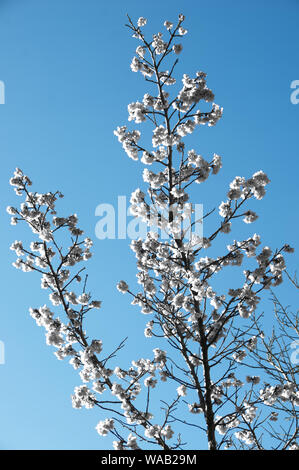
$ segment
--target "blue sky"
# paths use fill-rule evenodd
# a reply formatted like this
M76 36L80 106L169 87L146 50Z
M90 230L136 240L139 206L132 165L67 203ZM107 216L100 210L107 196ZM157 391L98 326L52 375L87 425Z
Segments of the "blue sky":
M100 417L97 411L72 410L70 397L74 387L81 382L68 363L58 362L45 341L43 333L29 316L27 307L43 305L47 300L37 276L16 271L11 265L15 257L8 247L16 239L28 239L24 227L11 227L5 208L18 202L8 182L16 165L33 179L35 189L40 192L59 189L66 195L60 206L62 214L77 212L81 226L93 239L96 222L95 209L100 202L116 204L118 195L128 195L141 184L142 166L127 158L112 132L116 127L127 123L127 104L142 98L147 89L140 75L132 73L129 66L137 44L124 25L127 13L135 20L141 15L149 19L147 30L151 33L161 30L164 20L175 21L179 13L185 13L188 32L177 72L193 74L199 69L208 73L208 86L216 93L215 102L224 107L224 117L213 129L204 128L198 135L197 149L203 156L218 153L223 157L223 168L217 178L200 187L197 200L209 209L224 199L228 184L236 175L247 176L262 168L271 179L267 195L256 207L260 217L255 224L241 229L234 237L260 232L264 243L276 248L286 242L298 249L298 139L299 105L290 103L291 82L299 78L298 55L298 25L299 1L293 0L226 0L181 2L166 0L162 2L78 0L0 0L0 78L5 84L5 104L0 106L1 196L0 200L2 281L2 296L0 322L0 339L5 343L6 363L0 366L0 449L105 449L111 446L110 438L99 438L94 429ZM128 334L130 340L121 360L132 358L143 345L144 318L114 286L122 278L135 283L135 259L127 240L95 240L94 255L89 264L90 289L103 301L103 309L90 322L108 344L115 345ZM280 296L288 303L296 301L286 288L280 287ZM289 259L289 272L295 272L298 256L295 252Z

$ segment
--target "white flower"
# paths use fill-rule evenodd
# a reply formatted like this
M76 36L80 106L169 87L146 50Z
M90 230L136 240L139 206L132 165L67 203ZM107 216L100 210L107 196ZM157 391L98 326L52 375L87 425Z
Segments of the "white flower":
M231 230L231 222L225 222L227 223L222 223L221 227L220 231L221 229L221 232L226 233L226 234L230 232Z
M182 35L186 35L188 31L182 27L179 27L178 31L179 35L184 36Z
M136 450L140 448L139 447L137 443L137 437L131 433L128 435L127 442L127 446L131 448L132 450Z
M146 428L144 433L146 437L151 438L158 437L160 433L161 429L159 425L153 425L155 426L150 426Z
M140 17L137 22L138 27L142 27L146 25L147 21L147 19L143 17Z
M86 293L81 294L77 299L77 302L81 304L82 305L86 305L88 304L90 299L90 295Z
M50 294L49 297L53 305L57 306L62 303L59 293L55 292L54 292Z
M188 404L189 411L193 414L198 414L203 412L202 408L201 407L198 403L194 403L192 404Z
M254 385L259 383L260 381L260 377L258 376L246 376L246 380L248 383L252 383Z
M172 29L173 25L174 24L168 21L166 21L165 20L164 25L168 31L169 30Z
M160 363L165 363L166 361L166 352L162 350L158 349L160 348L155 348L154 350L153 348L155 362Z
M183 48L181 44L177 44L173 45L173 50L175 53L176 54L180 54L180 52L181 52Z
M212 167L212 172L213 174L217 174L222 167L222 160L220 155L214 154L213 158Z
M245 351L243 350L242 350L235 352L233 355L233 359L237 362L242 362L243 360L246 356L247 355Z
M219 212L220 216L224 218L228 217L232 213L231 209L230 204L229 202L222 202L219 207Z
M10 206L9 205L6 209L7 213L11 215L13 215L17 213L17 211L14 207Z
M117 288L120 292L125 293L128 291L129 287L126 282L122 280L123 281L121 281L117 284Z
M155 379L151 376L147 377L144 381L145 388L146 387L156 388L155 387L157 383L157 380Z
M46 333L46 341L48 345L52 345L57 347L61 346L64 342L63 338L62 337L57 330L53 330Z
M179 396L186 396L187 392L186 391L186 386L184 385L179 386L177 389L176 389Z
M162 429L161 434L162 435L164 436L166 440L168 440L172 438L174 434L174 432L171 427L170 425L166 425L168 426L164 426L166 427Z
M17 240L10 246L10 250L15 251L17 256L22 256L24 254L22 241L17 241Z
M137 54L141 57L143 58L145 54L145 50L146 51L145 47L139 45L136 49L136 54Z
M90 308L91 307L98 309L101 307L101 303L103 302L99 301L94 300L94 302L93 300L90 304Z
M118 451L120 450L124 450L124 447L122 442L120 441L113 441L113 444L112 442L114 450Z
M293 249L290 245L286 244L285 246L284 244L283 250L288 253L293 253L295 251L294 248Z
M258 215L254 212L249 210L249 212L248 210L245 214L244 213L245 217L243 220L244 222L248 224L254 222L256 219L257 221Z
M110 430L111 431L114 427L114 420L112 419L105 419L105 421L101 421L97 424L96 429L100 436L106 436Z

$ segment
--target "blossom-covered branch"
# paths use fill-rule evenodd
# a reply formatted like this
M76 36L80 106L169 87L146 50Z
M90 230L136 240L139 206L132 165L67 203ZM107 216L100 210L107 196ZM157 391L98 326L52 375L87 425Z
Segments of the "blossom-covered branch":
M20 240L11 245L18 257L15 266L26 271L38 271L42 277L42 287L50 290L50 302L64 315L65 323L46 306L30 311L38 324L46 328L47 342L57 348L56 354L59 359L69 357L74 368L79 370L83 384L77 387L73 396L73 407L97 407L108 414L97 425L98 434L105 436L110 432L115 436L114 449L154 448L175 449L189 445L183 434L191 427L196 430L198 446L214 450L224 448L262 449L274 447L295 449L298 430L295 408L299 402L298 386L283 373L270 375L264 360L266 344L260 324L262 318L258 312L261 296L281 284L286 266L284 256L294 250L287 244L275 250L263 245L260 236L253 232L242 240L230 239L233 226L240 218L249 225L259 217L249 206L252 199L262 200L270 180L263 171L257 171L250 177L236 177L230 184L216 214L213 210L203 215L200 221L191 220L195 212L189 188L216 176L222 168L222 159L217 153L205 158L195 149L186 147L188 136L206 126L213 127L222 116L223 109L214 102L214 93L207 87L206 73L199 71L192 77L183 74L180 90L174 75L179 55L183 48L181 42L188 31L183 27L185 16L179 15L177 24L165 21L164 30L147 39L143 31L148 21L140 17L136 24L128 17L128 27L138 44L131 66L132 71L141 73L149 89L140 100L128 105L129 120L137 124L146 123L152 128L152 145L148 149L139 130L121 126L114 131L129 158L144 164L143 188L137 188L131 195L131 213L145 222L149 228L146 238L132 241L131 246L137 258L139 292L135 292L124 279L117 286L118 290L131 296L133 305L138 305L149 319L145 326L144 334L155 346L153 359L135 358L128 367L119 365L117 352L125 345L122 340L112 353L104 353L102 339L89 340L83 322L89 311L101 305L87 290L87 278L81 276L85 268L76 267L89 259L92 243L77 227L77 216L57 217L55 205L60 193L40 194L29 192L30 181L18 168L11 182L18 194L26 198L20 209L8 207L13 224L24 220L38 238L27 249ZM195 224L213 216L210 232L200 236L193 231ZM240 273L232 278L229 289L220 283L221 275L228 280L233 268ZM216 242L221 237L228 237L226 252L219 253ZM286 425L284 435L279 430L291 415L292 421ZM280 390L272 410L273 390ZM64 232L68 231L71 238L67 248ZM156 405L161 400L161 409Z

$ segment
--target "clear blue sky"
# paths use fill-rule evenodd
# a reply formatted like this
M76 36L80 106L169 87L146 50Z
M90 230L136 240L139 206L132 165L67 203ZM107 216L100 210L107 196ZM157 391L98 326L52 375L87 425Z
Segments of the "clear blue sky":
M262 168L271 178L267 197L256 207L261 219L246 229L249 237L254 232L261 233L264 243L276 248L286 242L298 248L298 140L299 106L290 103L290 83L299 78L298 55L298 33L299 0L225 0L180 2L176 0L153 1L49 0L0 0L0 80L4 81L6 103L0 107L1 196L0 200L2 287L0 322L0 338L6 345L6 364L0 366L0 449L105 449L111 446L111 438L100 438L94 428L101 416L98 411L72 410L70 396L80 379L67 362L58 362L50 347L46 346L43 332L28 315L28 307L43 305L47 300L47 294L41 290L38 276L16 271L11 265L15 256L8 249L14 239L28 239L22 227L11 227L5 208L18 202L8 182L16 165L33 179L35 190L42 192L59 189L66 195L60 206L64 214L76 212L87 235L94 237L96 205L104 202L116 203L118 195L128 195L140 185L142 167L126 157L113 133L116 126L127 124L127 103L140 99L147 90L141 76L132 73L129 65L137 44L124 26L127 12L134 20L143 15L148 18L148 31L157 32L165 20L175 21L181 11L186 17L185 27L189 30L180 59L179 72L192 74L201 69L208 73L208 84L216 94L215 102L224 107L224 116L214 129L204 129L198 137L198 149L203 156L216 152L223 157L223 171L212 182L200 188L200 201L208 208L216 201L223 201L228 183L237 175L248 176ZM95 241L94 258L89 262L90 288L103 302L103 309L90 322L106 343L115 346L124 336L129 335L128 347L122 354L124 359L136 357L136 351L142 348L144 323L148 320L115 289L116 282L122 278L135 283L135 259L127 240ZM289 259L289 272L296 270L297 253ZM290 299L282 286L281 295L287 303ZM152 345L145 345L145 351L151 351Z

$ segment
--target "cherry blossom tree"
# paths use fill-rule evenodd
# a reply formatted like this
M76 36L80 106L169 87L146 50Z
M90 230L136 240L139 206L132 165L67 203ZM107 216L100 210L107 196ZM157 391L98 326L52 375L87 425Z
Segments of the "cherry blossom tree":
M248 207L252 199L262 200L269 180L264 171L258 171L249 178L237 176L231 183L217 215L213 210L203 214L201 221L213 218L213 230L200 236L194 232L194 205L190 196L191 188L218 174L222 166L221 157L216 154L206 159L195 150L186 148L185 138L203 126L214 126L222 116L222 108L214 103L214 93L208 88L205 73L199 70L194 77L183 75L179 92L170 92L176 88L175 71L186 30L183 15L179 15L177 24L165 21L164 30L147 39L144 33L147 19L140 17L135 25L128 17L128 27L138 45L131 64L132 71L141 73L149 90L140 101L128 104L129 120L137 124L146 123L152 128L152 144L150 148L142 142L141 131L123 126L116 128L115 134L129 158L144 164L143 179L146 191L137 188L131 195L131 213L149 226L146 238L132 241L131 247L137 258L139 292L134 292L125 280L120 281L116 289L131 297L132 304L140 307L141 313L148 316L143 335L156 345L151 358L136 357L127 367L120 366L118 353L125 345L121 339L114 351L106 352L102 340L85 330L85 318L90 311L101 307L101 301L93 299L88 290L84 264L91 256L92 241L79 229L76 215L58 216L56 206L61 192L39 194L30 190L31 180L18 168L10 181L17 194L25 199L20 206L7 208L13 225L25 221L35 236L29 248L17 240L11 246L18 256L13 266L26 272L35 271L41 274L41 287L48 290L51 304L29 310L37 325L45 328L47 344L56 347L55 354L59 360L66 359L79 373L82 384L76 387L72 399L73 408L96 408L101 410L101 420L95 428L102 437L111 432L115 438L113 445L116 450L155 449L188 449L190 445L183 435L191 428L200 448L219 449L297 449L299 396L294 367L290 368L288 349L290 342L284 344L284 360L275 348L273 339L268 341L263 332L263 318L259 308L260 300L282 282L286 266L283 254L294 251L288 244L274 250L262 245L260 235L250 233L246 239L238 240L230 238L233 225L240 217L247 224L253 223L259 216ZM228 289L215 288L215 280L232 267L240 272L237 280ZM216 241L222 237L228 239L226 252L217 254ZM202 112L198 105L210 107L208 111ZM276 320L281 325L282 315L276 315ZM280 336L276 336L276 346L280 344Z

